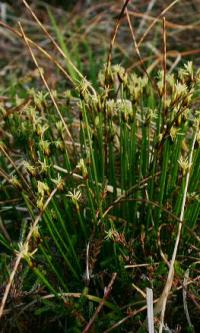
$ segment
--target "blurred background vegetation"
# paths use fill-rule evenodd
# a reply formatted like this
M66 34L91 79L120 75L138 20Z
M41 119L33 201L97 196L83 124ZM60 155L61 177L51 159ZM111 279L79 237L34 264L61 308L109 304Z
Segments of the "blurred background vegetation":
M51 1L29 1L34 11L51 34L58 38L58 31L62 35L68 51L79 69L83 70L85 75L90 75L94 62L99 67L105 60L109 48L110 38L117 16L121 12L122 0L108 1L81 0L59 1L53 0ZM200 40L199 30L200 26L200 0L184 0L175 2L158 0L138 0L129 2L129 12L137 41L139 41L148 27L157 18L156 22L139 47L145 66L149 72L161 68L162 64L163 39L162 16L166 17L167 49L167 66L170 71L188 60L192 60L198 65L200 50L199 44ZM0 27L0 50L0 77L4 77L15 69L19 72L25 73L32 65L26 48L21 41L8 30ZM0 2L0 17L3 22L19 30L17 21L20 21L28 36L52 53L58 56L49 41L45 37L24 7L21 0L15 1ZM135 50L126 18L123 18L114 46L113 59L114 63L120 63L129 68L136 67L140 70L137 54ZM58 80L53 75L51 65L42 59L39 53L41 64L50 74L49 81ZM25 60L21 63L21 56ZM53 19L55 24L51 24Z

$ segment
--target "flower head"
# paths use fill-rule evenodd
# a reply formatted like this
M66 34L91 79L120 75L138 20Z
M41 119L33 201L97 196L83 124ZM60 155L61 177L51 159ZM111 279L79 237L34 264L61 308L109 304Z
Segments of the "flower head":
M182 169L183 175L186 175L187 171L188 172L192 165L190 164L187 157L185 159L182 155L178 161L180 168Z
M81 196L81 191L79 190L74 189L72 193L70 190L66 196L70 198L72 200L73 204L77 205L79 200Z

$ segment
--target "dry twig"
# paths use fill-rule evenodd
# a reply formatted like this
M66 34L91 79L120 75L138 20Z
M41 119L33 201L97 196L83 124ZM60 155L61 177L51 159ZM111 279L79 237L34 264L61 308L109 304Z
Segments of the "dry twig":
M118 273L113 273L112 277L109 283L108 287L106 287L103 299L102 300L96 310L94 314L86 326L83 331L83 333L87 333L89 332L91 328L94 323L94 322L98 315L101 311L103 307L105 302L108 298L112 290L112 287L116 278L117 274Z

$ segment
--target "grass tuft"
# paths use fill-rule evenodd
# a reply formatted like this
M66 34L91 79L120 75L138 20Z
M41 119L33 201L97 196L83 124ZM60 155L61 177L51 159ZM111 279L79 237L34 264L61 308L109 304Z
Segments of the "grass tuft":
M132 27L126 0L114 28L107 63L97 72L98 65L89 71L92 83L82 75L78 61L72 62L73 53L69 52L62 34L53 16L49 13L59 44L51 37L25 0L23 2L38 25L63 58L66 63L57 60L27 36L22 24L18 24L21 32L11 29L25 43L36 68L33 79L22 78L0 92L0 122L1 126L0 157L0 238L1 296L0 315L3 331L22 332L24 320L29 322L26 327L44 332L55 329L59 332L126 332L130 331L141 332L146 330L146 291L153 290L154 300L151 299L151 326L161 333L166 323L174 327L179 324L193 330L199 324L197 319L192 327L198 309L199 268L200 156L200 119L199 106L200 70L195 68L192 62L188 62L172 73L167 71L166 29L167 21L163 17L163 69L150 72L142 65L143 72L128 70L119 64L112 65L112 54L114 43L121 20L125 13L138 58L142 61L139 47L150 28L145 31L138 44ZM69 81L71 88L66 90L63 83L52 89L45 72L40 65L38 50L61 71ZM40 78L45 88L39 89L35 84L35 77ZM93 63L91 50L85 45ZM162 13L176 4L175 0ZM47 325L51 317L52 329ZM186 291L191 302L187 302ZM179 300L183 291L183 302ZM154 319L152 311L154 301ZM194 314L189 313L192 308Z

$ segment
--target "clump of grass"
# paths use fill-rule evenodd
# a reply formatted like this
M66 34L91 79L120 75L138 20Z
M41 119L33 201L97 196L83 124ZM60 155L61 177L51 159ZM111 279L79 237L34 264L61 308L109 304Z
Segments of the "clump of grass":
M138 290L145 292L145 287L153 287L155 299L159 297L165 282L168 261L172 254L181 212L187 173L191 172L182 221L182 236L180 242L180 256L177 255L175 269L176 284L172 290L176 295L189 265L192 277L196 277L195 264L199 239L196 233L200 207L199 202L200 157L199 142L199 115L195 103L199 82L199 71L194 70L192 63L188 63L175 74L166 75L166 98L163 100L163 71L157 72L156 79L158 92L154 90L147 77L127 72L119 65L109 67L105 83L105 69L99 73L99 86L94 95L85 78L70 92L54 93L63 118L72 134L70 138L52 103L49 94L32 89L26 91L24 97L10 96L12 106L8 111L2 103L1 110L2 136L1 147L1 231L0 240L2 245L1 264L2 268L1 283L4 287L15 262L20 258L20 263L15 272L5 314L18 307L17 300L22 300L19 316L34 310L36 314L54 313L54 320L79 332L84 327L92 316L96 303L104 302L104 307L93 323L98 331L110 331L116 327L120 330L120 321L124 319L123 329L139 328L143 314L133 320L135 313L145 310L146 299L138 297ZM104 289L108 284L114 272L116 276L109 299L104 299ZM195 135L192 162L188 159ZM197 293L194 283L193 294Z
M161 332L165 322L172 327L188 324L189 330L199 323L193 320L197 312L198 286L198 257L199 243L198 224L199 220L200 152L198 97L200 77L200 70L195 70L192 63L188 62L174 74L167 73L166 62L166 42L165 19L163 19L165 52L163 69L151 75L144 68L144 75L128 71L120 65L111 66L112 50L121 18L126 9L127 1L122 9L111 41L107 64L100 71L94 85L87 80L71 60L62 35L52 17L53 24L61 47L55 42L24 0L25 5L44 32L67 62L67 70L53 57L27 37L21 25L19 31L12 29L25 43L37 68L35 76L39 75L47 91L39 90L22 79L19 84L12 85L2 100L0 111L1 134L0 151L1 203L0 238L2 252L0 261L2 272L1 278L2 296L0 315L4 320L2 326L4 331L9 329L21 332L24 319L26 330L48 330L47 320L51 317L57 331L88 332L94 328L97 332L146 330L146 288L153 288L155 305L154 312L156 328ZM59 68L74 87L64 92L62 84L56 91L51 90L43 70L39 65L33 46ZM140 60L142 60L131 24L128 11L126 11L130 29ZM179 320L175 319L179 307L184 308L185 313ZM179 298L184 284L183 305ZM190 314L192 301L197 308ZM40 314L41 324L36 323ZM165 305L168 313L165 320ZM96 72L92 71L92 81ZM30 313L34 313L30 321ZM9 321L8 316L15 320Z

